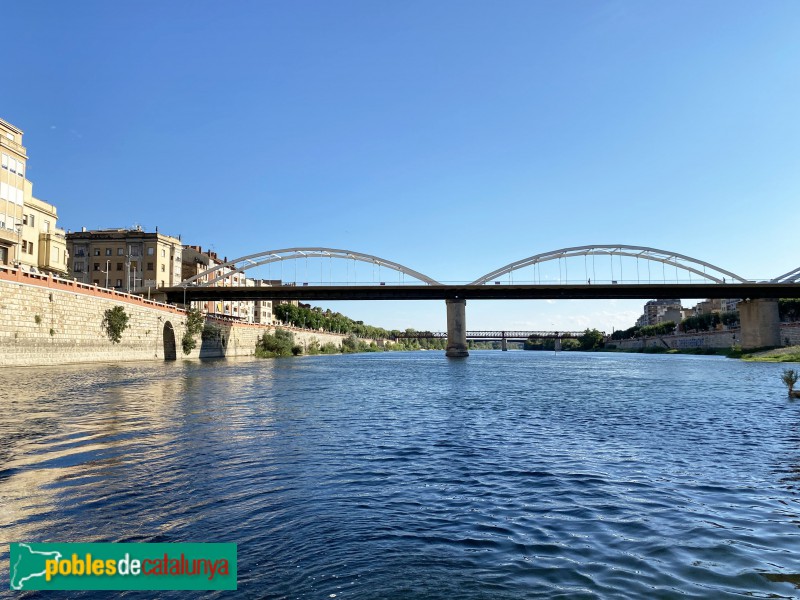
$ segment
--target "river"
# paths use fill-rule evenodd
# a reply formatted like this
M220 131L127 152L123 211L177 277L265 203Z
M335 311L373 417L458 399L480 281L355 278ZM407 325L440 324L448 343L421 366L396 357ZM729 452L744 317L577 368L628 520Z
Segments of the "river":
M440 351L175 363L140 363L1 370L0 377L0 580L8 591L8 541L237 542L239 565L238 592L206 592L205 597L336 599L619 598L800 598L800 402L789 400L779 376L784 366L701 356L478 351L465 360L447 360ZM185 597L185 593L158 593L158 597Z

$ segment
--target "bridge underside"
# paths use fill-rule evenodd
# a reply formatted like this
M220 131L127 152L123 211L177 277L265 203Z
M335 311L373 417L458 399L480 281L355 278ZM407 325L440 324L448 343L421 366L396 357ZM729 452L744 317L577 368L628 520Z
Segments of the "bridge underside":
M214 300L297 300L311 301L384 300L479 300L501 299L512 300L528 299L532 300L561 299L642 299L665 298L739 298L746 299L792 297L800 296L800 284L764 282L760 283L715 284L612 284L568 285L424 285L346 286L283 286L261 287L171 287L158 290L166 294L168 301L175 303Z

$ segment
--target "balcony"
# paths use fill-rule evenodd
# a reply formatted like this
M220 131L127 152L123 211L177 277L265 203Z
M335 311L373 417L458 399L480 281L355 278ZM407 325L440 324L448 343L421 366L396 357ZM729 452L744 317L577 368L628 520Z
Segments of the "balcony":
M0 147L5 147L14 152L20 154L27 159L26 148L20 144L7 138L3 135L0 135Z

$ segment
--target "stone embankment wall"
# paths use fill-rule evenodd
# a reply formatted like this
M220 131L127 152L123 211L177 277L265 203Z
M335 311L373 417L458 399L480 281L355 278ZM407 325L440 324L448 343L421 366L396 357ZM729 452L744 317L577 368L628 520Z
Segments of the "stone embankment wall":
M197 347L187 356L181 350L181 339L185 331L186 313L175 307L84 284L11 270L0 269L0 366L29 366L80 363L149 360L164 360L171 350L170 339L174 337L175 359L254 355L256 339L266 332L272 332L274 328L258 325L209 320L217 326L219 334L206 339L197 336ZM123 333L119 344L112 343L102 326L105 310L122 305L129 317L128 327ZM297 343L306 347L315 337L321 345L329 341L340 347L345 336L286 327L293 332Z
M729 348L741 344L741 335L738 328L725 331L708 332L697 334L687 334L658 336L639 339L612 341L608 343L624 350L639 349L647 347L660 347L674 349L710 348ZM800 345L800 323L780 323L780 333L781 345Z

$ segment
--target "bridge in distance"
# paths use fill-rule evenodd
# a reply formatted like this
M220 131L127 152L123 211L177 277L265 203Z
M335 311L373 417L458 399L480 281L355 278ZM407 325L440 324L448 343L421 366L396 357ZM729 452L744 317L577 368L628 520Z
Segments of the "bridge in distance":
M743 348L780 345L777 297L800 297L800 267L767 281L752 281L713 264L678 253L640 246L620 245L593 245L566 248L534 255L508 264L466 284L445 284L401 264L375 256L354 251L319 247L292 248L260 252L228 261L188 278L179 285L160 289L172 303L219 300L293 300L316 301L359 300L445 300L447 308L447 356L467 356L466 300L524 300L696 298L732 298L744 300L739 305ZM381 282L355 285L299 283L255 286L226 286L226 279L252 268L277 263L310 259L357 261L392 270L420 282L410 285ZM541 280L541 269L538 282L513 283L513 273L533 268L533 278L541 264L558 260L559 278L557 282ZM611 278L598 280L595 261L597 257L610 259ZM583 270L578 279L569 279L568 262L583 258ZM635 262L635 273L630 271L630 279L623 278L623 258ZM688 275L689 281L679 280L678 271ZM651 264L656 265L656 275L652 273ZM509 277L509 283L500 280L505 276Z

